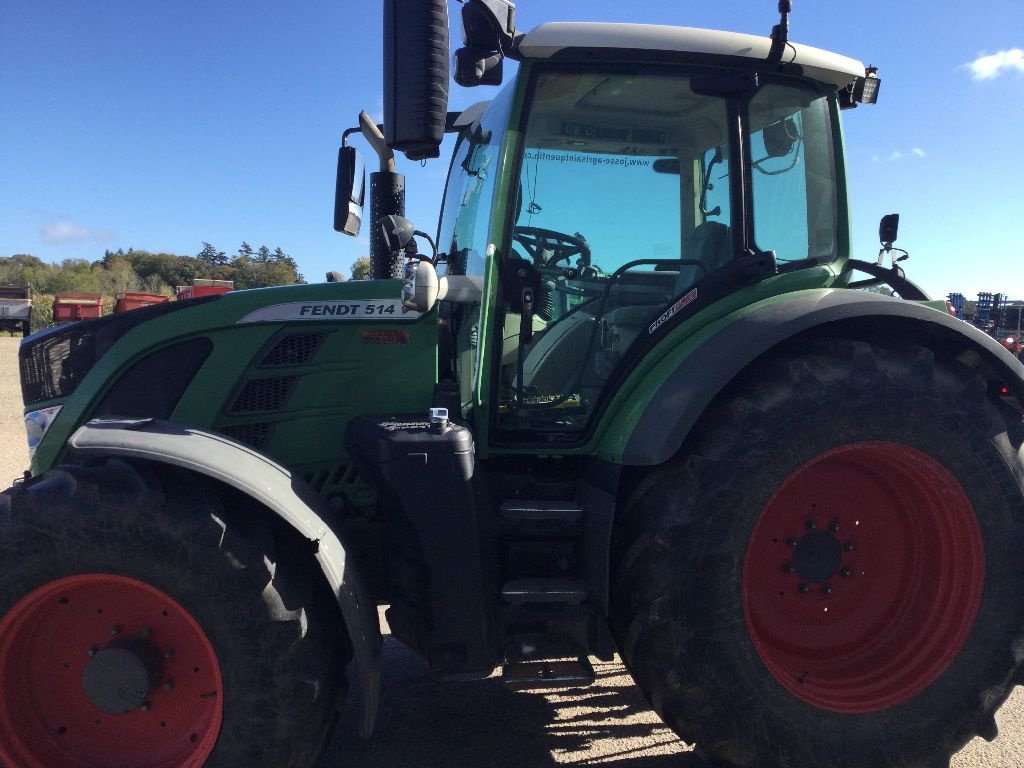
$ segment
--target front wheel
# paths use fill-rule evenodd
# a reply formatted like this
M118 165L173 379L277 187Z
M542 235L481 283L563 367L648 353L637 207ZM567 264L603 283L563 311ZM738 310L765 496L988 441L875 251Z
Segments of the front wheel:
M975 734L995 738L994 713L1013 687L1024 639L1024 574L1018 562L1024 543L1020 417L1003 416L978 377L957 362L939 362L926 350L909 346L890 349L839 340L811 343L758 365L729 389L695 429L679 459L641 482L619 528L612 622L621 654L660 715L687 740L695 740L712 761L730 767L930 768L948 765L949 757Z
M197 768L201 766L308 766L316 763L337 710L342 642L335 606L307 568L316 562L253 510L216 502L214 493L186 473L146 477L129 464L114 460L98 467L62 467L0 496L0 558L5 576L0 582L0 765L24 768Z

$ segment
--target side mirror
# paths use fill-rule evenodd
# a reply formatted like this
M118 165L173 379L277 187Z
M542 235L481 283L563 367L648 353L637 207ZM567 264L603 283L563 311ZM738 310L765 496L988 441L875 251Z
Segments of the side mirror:
M900 214L895 213L882 216L879 226L879 238L880 242L883 246L890 245L896 241L898 232Z
M454 70L453 77L456 83L464 87L472 87L480 85L501 85L503 77L503 55L484 48L476 48L466 47L457 50L454 55Z
M362 209L364 198L365 180L364 161L359 152L353 147L343 146L339 149L336 183L334 218L334 230L356 237L359 233L362 217Z
M447 0L384 0L383 84L384 88L384 130L386 145L392 149L404 152L410 160L419 160L438 156L444 134L447 112L449 76L449 33Z
M502 81L503 61L506 56L517 59L516 49L517 40L522 36L515 30L515 4L510 0L469 0L462 5L463 47L456 51L454 57L454 79L460 86L469 87L480 85L500 85Z

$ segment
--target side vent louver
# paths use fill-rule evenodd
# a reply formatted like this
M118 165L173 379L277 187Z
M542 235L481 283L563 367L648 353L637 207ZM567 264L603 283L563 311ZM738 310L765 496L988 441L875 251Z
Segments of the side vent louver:
M322 345L328 334L324 332L312 333L291 334L279 339L275 345L263 356L258 365L260 367L277 367L302 365L310 362Z
M238 442L243 443L257 449L262 448L266 443L270 435L272 425L265 423L252 423L250 424L244 424L220 427L219 431L228 437Z
M232 404L229 413L238 413L280 410L288 400L298 379L297 375L280 377L253 379L247 382Z

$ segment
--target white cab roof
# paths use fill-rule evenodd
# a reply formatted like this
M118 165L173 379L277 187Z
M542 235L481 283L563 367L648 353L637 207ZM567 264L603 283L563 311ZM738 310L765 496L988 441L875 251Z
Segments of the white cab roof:
M771 44L769 37L729 32L682 27L620 23L581 23L553 22L540 25L527 33L518 46L518 52L524 59L546 59L567 48L584 48L633 49L705 54L763 60L767 58ZM807 77L842 87L865 74L864 65L857 60L805 45L789 43L783 56L783 62L799 64Z

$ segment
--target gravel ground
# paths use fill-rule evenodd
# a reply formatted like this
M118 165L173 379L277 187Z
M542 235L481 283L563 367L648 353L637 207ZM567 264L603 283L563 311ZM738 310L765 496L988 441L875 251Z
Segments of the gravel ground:
M0 452L0 486L7 487L28 468L29 461L25 437L21 395L17 361L17 352L21 337L0 336L0 434L2 438Z
M442 685L434 682L421 660L398 643L385 639L381 710L374 736L366 742L358 738L352 704L346 711L324 768L538 768L561 765L599 765L626 768L706 768L706 764L681 744L648 708L619 663L597 664L598 682L584 691L513 692L494 679L480 682ZM0 337L0 479L8 483L28 467L17 368L18 338ZM1024 764L1024 694L1019 687L998 716L1001 736L992 744L976 739L953 759L953 768L1021 768Z

